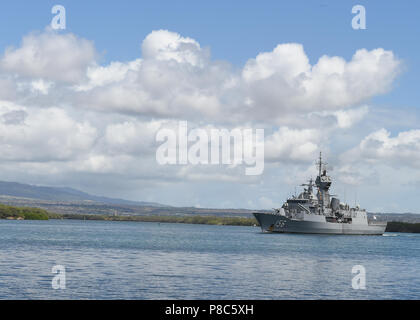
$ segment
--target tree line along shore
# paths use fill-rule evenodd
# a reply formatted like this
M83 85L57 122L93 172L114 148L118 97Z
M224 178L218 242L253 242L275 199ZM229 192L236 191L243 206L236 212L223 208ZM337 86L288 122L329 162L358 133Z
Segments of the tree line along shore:
M203 216L162 216L158 215L142 216L117 216L90 214L89 215L73 214L60 214L49 212L43 209L28 207L17 207L0 204L0 219L17 220L38 220L61 219L86 220L113 221L153 222L166 223L177 223L198 224L219 225L242 226L258 226L258 222L254 218L238 217ZM420 233L420 223L411 223L390 221L387 226L386 232L397 232Z
M17 220L47 220L52 216L45 210L39 208L25 207L18 207L0 204L0 219Z

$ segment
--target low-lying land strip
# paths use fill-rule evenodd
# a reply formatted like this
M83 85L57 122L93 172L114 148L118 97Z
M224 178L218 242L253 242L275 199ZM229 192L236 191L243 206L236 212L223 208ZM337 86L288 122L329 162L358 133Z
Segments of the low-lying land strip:
M247 226L251 226L258 225L257 221L253 218L235 217L202 216L116 216L94 215L82 215L84 216L73 214L65 214L61 216L64 219L92 220L115 221L126 221L149 222L174 223L202 224L217 225Z
M9 205L0 204L0 219L31 220L48 220L51 215L45 210L39 208L23 207L7 206Z
M228 217L224 216L200 215L168 216L164 215L127 215L121 216L117 215L79 214L64 214L52 213L43 209L28 207L18 207L0 204L0 219L27 220L69 219L82 220L122 221L152 222L171 223L205 224L212 225L250 226L257 226L258 222L254 218L240 217ZM397 232L420 233L420 223L410 223L404 222L390 221L387 226L386 232Z
M387 232L401 232L416 233L420 233L420 223L408 223L391 221L387 223L386 233Z

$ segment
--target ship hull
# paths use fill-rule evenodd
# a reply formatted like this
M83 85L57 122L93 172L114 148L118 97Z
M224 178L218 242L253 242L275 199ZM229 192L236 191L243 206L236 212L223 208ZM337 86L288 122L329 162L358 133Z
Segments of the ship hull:
M253 213L260 225L263 232L284 233L300 233L311 234L358 235L381 235L385 232L386 224L359 224L339 223L316 221L294 220L281 215L270 213Z

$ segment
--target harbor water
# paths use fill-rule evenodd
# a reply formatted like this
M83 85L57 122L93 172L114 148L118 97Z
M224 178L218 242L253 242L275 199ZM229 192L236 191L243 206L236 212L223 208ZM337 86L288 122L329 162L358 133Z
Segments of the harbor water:
M420 234L386 233L382 236L351 236L280 234L268 234L255 227L198 225L158 223L66 220L32 221L20 221L0 220L0 299L420 299ZM352 272L353 266L362 266L365 271L365 290L361 286L354 288L354 278L361 274ZM56 275L65 276L65 288L53 289L53 283ZM65 272L53 273L52 268L57 265L63 267Z

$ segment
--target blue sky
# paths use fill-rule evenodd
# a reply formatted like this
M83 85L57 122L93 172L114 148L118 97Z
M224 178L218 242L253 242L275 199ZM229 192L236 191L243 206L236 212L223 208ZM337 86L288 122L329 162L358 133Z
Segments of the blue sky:
M414 197L420 184L419 167L413 163L419 155L417 140L419 125L419 104L418 75L420 71L420 3L412 1L331 1L165 1L32 1L15 1L1 4L0 27L3 31L0 40L1 53L11 46L15 49L22 47L22 37L43 33L52 20L51 8L58 3L66 8L66 31L56 32L60 36L74 34L77 38L91 40L98 57L92 64L105 67L115 60L123 64L142 58L142 42L155 30L167 30L195 40L201 47L210 49L212 62L222 61L228 63L232 74L240 74L246 65L262 52L272 52L278 44L293 43L301 44L312 66L323 56L337 56L350 61L357 50L365 49L369 52L379 48L393 53L393 59L399 61L398 75L387 85L348 104L337 105L334 110L356 110L355 114L363 114L356 124L342 127L328 135L328 142L310 140L314 145L327 150L335 167L345 172L347 163L339 159L341 153L349 155L362 154L371 157L371 150L362 149L376 139L373 133L385 129L393 138L404 132L415 142L406 144L404 133L400 139L388 140L382 136L380 142L392 146L393 150L375 150L374 157L351 164L363 170L361 181L366 181L383 171L389 179L400 169L399 162L409 163L395 187L387 188L388 180L383 177L380 191L373 182L367 188L347 186L344 177L337 187L350 190L359 188L362 200L376 199L368 209L391 211L420 211L415 200L410 200L400 209L396 203L398 197ZM309 158L315 152L309 152L304 164L294 164L293 159L285 159L267 168L267 175L258 181L219 182L203 180L178 181L179 173L158 178L140 174L132 180L121 174L119 168L105 174L95 171L75 174L70 167L60 168L56 159L45 160L43 164L34 158L25 158L25 164L20 164L21 156L11 156L4 160L4 169L9 168L11 159L16 159L12 170L0 178L30 183L68 185L98 194L161 202L177 205L194 205L220 207L244 206L263 208L279 203L278 198L288 195L292 184L288 184L287 171L305 172L312 162ZM67 97L69 88L49 76L32 76L15 67L8 67L5 79L16 79L17 87L22 88L32 81L51 81L52 90L40 97L31 95L15 97L13 101L23 108L55 106L65 109L66 115L88 121L97 132L96 142L103 134L106 122L112 129L116 119L123 123L140 119L148 121L185 119L187 113L172 118L165 115L152 115L135 110L135 115L117 111L101 112L99 121L94 108L84 113ZM366 7L367 30L351 29L352 7L358 4ZM55 169L55 178L47 174L30 174L22 168L29 163ZM294 123L271 122L269 118L264 124L273 131L286 127L293 130ZM402 148L407 158L388 155L396 153L396 148ZM115 187L105 185L112 180L120 191L115 195ZM388 204L378 195L390 194ZM66 97L62 103L56 99L59 94ZM219 120L211 119L206 123L216 125ZM303 136L305 128L296 127ZM327 112L321 107L313 112ZM282 184L281 190L275 191L278 184ZM156 170L156 176L161 175L161 170ZM103 125L94 124L103 120ZM207 122L203 115L201 122ZM322 88L326 93L330 88Z

